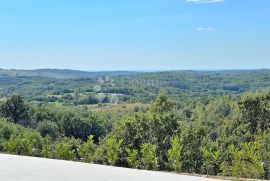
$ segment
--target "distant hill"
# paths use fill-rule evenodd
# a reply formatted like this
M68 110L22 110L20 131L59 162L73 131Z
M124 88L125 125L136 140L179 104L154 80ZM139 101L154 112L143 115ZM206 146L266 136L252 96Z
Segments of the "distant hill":
M45 77L64 78L88 78L102 76L116 76L129 75L133 75L140 74L140 72L130 71L108 71L92 72L75 70L63 69L44 69L28 70L8 69L0 69L0 76L11 77L25 77L30 76L41 77Z
M230 70L196 71L192 70L180 71L133 72L125 71L92 72L73 70L47 69L31 70L12 70L0 69L0 100L15 94L20 94L30 101L56 102L75 103L84 99L90 98L84 102L95 102L94 98L98 98L99 93L104 93L106 96L119 94L123 95L120 101L125 102L139 102L148 103L152 101L160 91L164 91L172 98L180 102L188 102L195 99L201 99L206 100L210 97L219 97L225 95L235 95L247 92L270 91L270 70L265 69L255 70Z

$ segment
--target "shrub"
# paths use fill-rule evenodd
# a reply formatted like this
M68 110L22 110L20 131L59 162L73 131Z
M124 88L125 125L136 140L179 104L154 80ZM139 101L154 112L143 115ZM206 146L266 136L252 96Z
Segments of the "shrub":
M132 168L138 168L139 166L139 162L140 164L139 159L139 154L138 150L134 149L135 150L132 150L128 148L126 148L127 155L126 159L128 163L128 165Z
M53 157L57 159L70 160L77 160L78 158L78 151L80 148L80 144L79 140L77 140L73 138L72 139L64 138L64 139L57 141L54 146L53 151Z
M157 170L158 168L158 161L156 155L156 147L157 149L156 145L153 145L149 143L148 143L141 145L141 155L142 153L141 160L141 164L143 169L152 170Z
M120 159L120 157L119 156L122 151L121 148L123 141L122 139L118 140L115 138L111 136L112 137L107 137L100 142L100 145L96 152L96 158L99 163L107 164L116 166L117 164Z
M222 164L223 173L226 174L237 177L253 178L257 178L259 179L263 177L264 171L263 165L261 164L260 157L254 148L252 144L253 143L246 143L242 144L241 149L237 149L233 150L233 155L232 159L231 164L224 162Z
M204 163L204 166L206 170L207 175L212 174L212 175L216 175L219 171L219 165L220 167L219 160L220 155L219 151L213 151L213 149L211 148L202 147L201 149Z
M95 152L96 146L93 139L94 137L95 136L91 135L87 137L89 138L88 139L86 143L85 141L80 148L79 151L79 156L80 156L82 161L90 163L94 161Z
M42 146L41 156L45 158L54 158L54 151L53 140L52 142L51 137L47 137L47 135L44 139L44 142Z
M32 156L40 156L40 153L42 145L42 139L40 135L36 133L32 132L25 132L22 134L16 135L12 135L9 140L5 142L5 149L8 153L21 155Z
M56 138L59 136L59 129L57 124L51 121L46 121L48 120L44 121L43 121L38 124L37 132L38 131L39 131L41 135L41 136L46 137L44 136L49 136L55 139Z
M181 144L178 136L177 136L171 139L171 147L168 151L167 153L168 157L168 162L169 168L176 172L181 172L182 163L181 161L182 157L182 153L183 147Z
M102 124L98 118L98 117L93 114L85 113L74 113L68 112L63 115L61 123L61 129L62 127L64 134L65 132L65 136L78 138L84 140L82 141L86 141L88 136L90 135L94 135L96 139L95 141L97 142L99 137L103 134L104 129L102 126Z
M0 119L0 137L4 139L4 140L8 140L12 135L19 135L17 134L22 133L25 128L22 127L6 121L5 119Z

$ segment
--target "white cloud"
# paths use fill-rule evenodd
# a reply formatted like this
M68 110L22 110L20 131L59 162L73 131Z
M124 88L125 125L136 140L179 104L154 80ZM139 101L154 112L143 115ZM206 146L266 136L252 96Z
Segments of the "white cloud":
M213 27L199 27L195 30L200 31L214 31L217 29Z
M203 4L212 3L224 2L224 0L184 0L187 2L195 3L199 4Z

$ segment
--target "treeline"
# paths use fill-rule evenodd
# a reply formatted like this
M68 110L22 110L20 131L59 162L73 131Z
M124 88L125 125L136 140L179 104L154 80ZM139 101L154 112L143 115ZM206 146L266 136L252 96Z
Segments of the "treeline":
M189 103L191 99L204 100L211 96L216 97L232 94L240 94L252 91L259 91L268 89L270 84L270 70L214 71L178 71L141 73L129 72L123 72L91 73L91 76L83 76L89 74L86 72L82 72L63 70L44 70L45 72L40 74L32 71L21 72L16 70L12 70L14 73L3 76L0 70L0 101L15 94L23 95L27 101L50 102L73 105L79 105L103 103L111 103L106 99L100 102L98 94L103 93L107 95L120 94L119 102L124 103L138 103L136 102L148 103L154 100L160 91L163 90L175 100L181 103ZM51 73L57 75L50 77ZM35 73L29 75L30 72Z
M50 158L81 161L91 163L95 163L125 167L153 170L167 170L171 171L203 174L265 179L269 179L270 151L270 93L250 94L241 97L235 96L226 96L202 102L198 101L191 101L183 106L178 105L161 92L149 109L140 112L118 117L113 114L103 116L83 108L51 107L26 103L21 96L13 96L3 103L0 108L1 115L0 126L0 151L15 154L35 156Z

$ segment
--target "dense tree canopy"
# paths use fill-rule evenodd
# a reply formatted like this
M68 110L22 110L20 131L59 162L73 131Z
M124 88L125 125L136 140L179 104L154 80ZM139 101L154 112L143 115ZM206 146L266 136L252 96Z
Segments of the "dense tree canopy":
M270 130L269 126L270 114L270 98L269 93L252 93L242 96L233 96L211 97L206 100L191 100L181 106L161 92L152 104L143 109L130 108L128 104L114 105L112 110L101 106L96 109L85 106L36 104L38 103L26 103L21 96L14 96L1 103L0 134L0 151L15 154L79 161L142 169L171 171L213 175L218 175L253 178L262 178L269 179L270 151ZM30 124L21 124L24 119L30 120Z
M5 117L16 123L17 123L20 121L27 119L29 119L29 108L27 104L24 101L21 95L15 95L8 99L5 103L1 105L0 110L4 117Z

